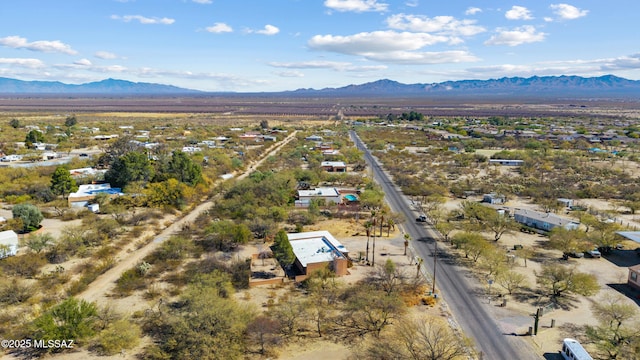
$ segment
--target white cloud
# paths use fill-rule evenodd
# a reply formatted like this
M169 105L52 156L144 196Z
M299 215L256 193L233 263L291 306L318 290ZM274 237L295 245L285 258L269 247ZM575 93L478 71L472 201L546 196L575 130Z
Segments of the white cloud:
M518 6L513 6L512 8L505 13L505 17L510 20L530 20L534 18L531 14L530 9L529 11L526 7Z
M138 21L141 24L147 25L148 24L154 24L171 25L176 21L173 19L164 17L162 18L153 17L153 18L146 17L139 15L126 15L122 16L116 15L112 15L110 19L116 20L120 20L124 22Z
M63 53L71 55L77 54L77 51L73 50L70 45L65 44L58 40L50 41L40 41L28 42L27 39L19 36L7 36L9 37L0 38L0 45L17 49L25 49L33 51L55 53Z
M419 4L418 0L409 0L411 1L406 1L405 4L406 6L411 7L417 7Z
M304 77L304 74L302 72L293 70L295 71L288 71L274 72L274 74L281 77L294 78L299 78Z
M44 67L44 63L39 59L27 58L0 58L0 64L12 66L22 67L29 68L40 68Z
M206 27L206 31L213 33L224 33L231 32L233 31L232 27L224 23L217 22L212 26Z
M107 60L116 59L118 56L115 54L110 52L104 51L98 51L93 55L98 58Z
M502 28L498 28L495 35L492 35L490 39L485 42L485 45L502 45L515 46L527 43L539 42L545 40L546 33L537 32L534 26L527 25L525 26L519 27L512 30Z
M194 3L203 4L212 4L213 1L211 0L193 0Z
M478 13L482 12L482 9L481 9L477 7L470 7L465 11L465 15L474 15Z
M78 60L74 62L75 65L86 66L90 66L92 65L91 61L85 58Z
M275 26L268 24L267 25L266 24L264 28L265 29L253 31L258 34L269 35L274 35L278 33L279 33L280 29Z
M458 20L451 16L438 16L431 18L419 15L414 15L398 14L388 17L386 20L388 26L393 29L417 32L437 33L445 35L462 36L471 36L487 31L484 27L476 25L476 20Z
M424 33L400 32L392 31L377 31L373 32L364 32L348 36L320 35L315 35L309 40L308 45L313 49L329 51L346 54L357 55L394 51L400 51L417 50L425 46L433 45L439 43L447 42L449 38L445 36L435 35Z
M323 61L306 61L304 62L288 62L284 63L280 62L274 62L267 64L273 67L292 69L329 69L337 71L358 72L363 72L384 70L388 67L384 65L372 65L360 66L347 62Z
M341 12L352 12L387 11L389 5L385 3L380 3L376 0L325 0L324 5L329 8Z
M586 16L589 10L582 10L574 6L567 4L562 3L560 4L553 4L549 6L553 11L560 19L567 20L571 20Z
M431 52L392 51L394 52L363 54L367 59L385 62L413 65L420 65L437 64L450 63L473 62L480 60L475 56L466 51L457 50L455 51Z
M372 61L411 64L426 64L449 63L477 61L475 56L465 51L424 52L416 51L424 47L450 41L449 37L424 33L401 32L391 31L378 31L361 33L349 36L317 35L311 38L308 43L309 47L313 49L360 56Z

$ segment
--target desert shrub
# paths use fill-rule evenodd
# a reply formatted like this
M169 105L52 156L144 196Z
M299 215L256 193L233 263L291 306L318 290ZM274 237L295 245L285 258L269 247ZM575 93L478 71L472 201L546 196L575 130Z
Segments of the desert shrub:
M235 260L230 262L226 262L214 257L209 257L201 261L190 265L186 272L186 277L191 278L195 277L198 274L208 274L217 271L230 275L230 280L235 289L247 289L249 286L249 280L251 276L251 259L241 260Z
M0 303L10 305L22 303L30 298L35 293L35 289L31 286L26 284L23 284L16 279L2 283L0 283Z
M151 258L152 261L147 261L153 264L157 261L178 260L184 259L186 257L194 250L193 244L190 240L183 237L173 236L162 243L159 249L156 250Z
M126 222L127 225L138 226L147 221L161 219L163 216L161 212L156 209L149 209L134 213Z
M133 291L141 289L145 287L146 281L143 274L137 268L134 268L124 271L118 280L117 279L115 290L116 293L121 296L125 296L130 295Z
M45 340L68 339L74 339L77 343L81 343L81 341L94 335L93 323L97 314L97 308L95 303L90 303L84 300L79 300L71 297L58 304L42 315L34 320L33 324L33 338Z
M130 349L138 345L142 333L140 328L138 325L127 320L118 320L110 325L98 334L96 348L101 355L114 355L121 352L123 350Z
M22 276L27 278L31 278L37 275L42 267L48 262L43 254L30 253L20 256L14 256L3 259L0 263L0 267L5 274L11 275Z
M70 274L66 273L64 268L58 265L55 271L52 271L49 273L40 277L39 280L40 285L45 289L55 289L57 286L65 284L70 280Z
M288 219L288 223L299 225L297 224L304 225L310 225L314 224L316 220L314 215L308 212L291 212L289 215Z

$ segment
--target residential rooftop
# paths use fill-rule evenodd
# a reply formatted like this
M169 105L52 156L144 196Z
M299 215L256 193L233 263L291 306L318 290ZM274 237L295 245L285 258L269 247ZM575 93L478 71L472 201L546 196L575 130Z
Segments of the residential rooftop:
M312 231L314 232L293 233L287 234L295 255L302 266L306 268L308 264L315 263L330 262L337 258L345 258L344 254L348 252L344 246L327 231Z

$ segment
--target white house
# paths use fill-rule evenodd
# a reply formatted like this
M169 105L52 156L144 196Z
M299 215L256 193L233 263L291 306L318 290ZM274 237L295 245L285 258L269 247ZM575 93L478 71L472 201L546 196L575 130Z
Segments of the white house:
M568 230L576 229L579 227L580 223L574 220L560 217L551 213L546 213L524 209L516 209L514 213L514 218L516 222L523 224L527 226L546 231L549 231L556 227L562 227Z
M18 235L12 230L9 230L0 232L0 259L10 256L16 256L17 252L19 246Z
M328 204L331 202L337 204L341 202L341 196L339 191L336 188L322 187L311 190L298 190L298 200L294 203L298 206L304 207L308 206L311 199L324 199L326 204Z
M342 276L348 274L348 250L336 239L327 231L312 231L314 232L292 233L287 234L287 235L296 258L295 263L297 269L300 275L296 277L296 281L301 281L313 272L321 269L327 266L334 271L337 276Z
M120 188L111 188L110 184L88 184L84 185L80 185L78 191L70 194L68 198L69 205L72 207L84 207L88 205L91 200L95 199L96 195L100 193L106 193L111 197L115 197L123 195Z

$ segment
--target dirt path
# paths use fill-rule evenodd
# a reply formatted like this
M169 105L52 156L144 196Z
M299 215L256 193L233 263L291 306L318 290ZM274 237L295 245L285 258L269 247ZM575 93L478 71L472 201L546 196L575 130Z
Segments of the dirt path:
M148 255L152 253L162 242L180 230L184 225L194 221L201 213L209 209L213 204L213 199L199 204L195 209L166 228L156 235L153 241L138 250L131 252L124 250L116 256L117 262L113 268L104 273L89 285L87 289L77 296L91 302L95 302L99 305L103 305L111 300L107 296L123 272L133 267ZM269 157L278 153L282 147L288 143L294 138L297 131L294 131L280 142L272 145L261 158L253 163L241 174L236 178L241 179L247 176L265 161Z

